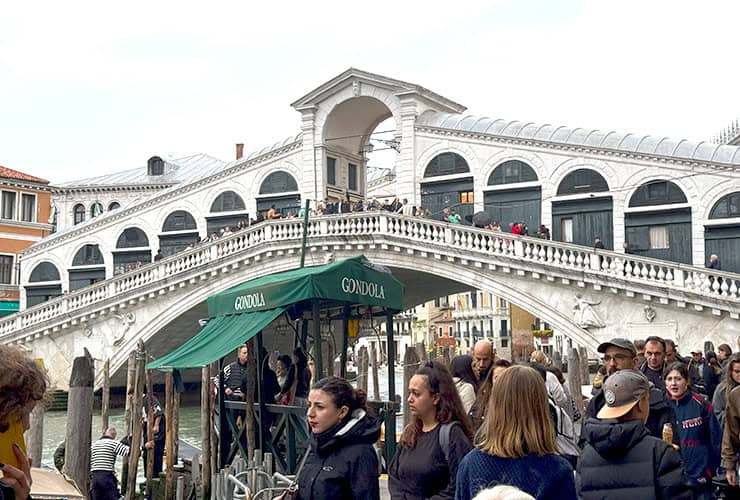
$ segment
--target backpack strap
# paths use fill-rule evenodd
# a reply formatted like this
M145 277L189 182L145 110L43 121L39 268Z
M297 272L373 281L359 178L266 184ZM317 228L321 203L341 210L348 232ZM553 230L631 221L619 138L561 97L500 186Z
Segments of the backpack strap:
M439 439L439 444L444 453L446 462L449 463L449 454L450 436L452 427L460 423L456 421L452 421L444 424L440 424Z

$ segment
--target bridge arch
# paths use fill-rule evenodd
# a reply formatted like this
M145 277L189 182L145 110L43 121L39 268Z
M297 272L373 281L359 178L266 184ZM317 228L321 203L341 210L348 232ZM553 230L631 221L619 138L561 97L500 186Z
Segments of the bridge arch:
M577 325L572 315L570 306L538 299L524 286L519 286L511 280L513 275L471 266L463 266L458 262L451 262L445 259L435 260L430 271L430 260L379 247L363 252L372 262L388 267L397 272L401 270L444 279L465 288L470 283L476 283L475 288L491 293L530 311L537 311L537 316L580 345L595 350L599 342L595 335ZM299 257L292 255L267 260L261 265L249 265L227 273L219 272L217 276L209 280L207 285L190 288L171 302L141 328L136 338L129 338L113 355L111 362L114 371L125 363L129 352L134 349L139 338L147 342L179 317L206 301L209 296L247 281L271 274L294 269L298 266ZM406 299L414 293L420 303L434 298L423 284L418 284L419 290L410 289ZM308 263L322 263L324 257L321 250L308 253ZM338 250L335 255L337 259L353 256L354 252ZM405 303L403 307L412 307L415 303ZM522 279L522 285L529 280Z

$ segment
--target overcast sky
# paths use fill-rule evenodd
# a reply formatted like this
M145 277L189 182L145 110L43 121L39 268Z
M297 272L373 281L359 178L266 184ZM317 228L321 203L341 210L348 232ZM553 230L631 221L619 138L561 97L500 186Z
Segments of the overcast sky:
M299 131L299 116L288 104L351 66L418 84L468 107L476 115L707 141L740 114L739 2L636 0L609 1L513 0L470 2L399 1L351 2L149 2L6 2L0 15L0 164L58 182L143 166L151 155L207 153L227 161L233 159L235 142L243 142L247 151L263 148Z

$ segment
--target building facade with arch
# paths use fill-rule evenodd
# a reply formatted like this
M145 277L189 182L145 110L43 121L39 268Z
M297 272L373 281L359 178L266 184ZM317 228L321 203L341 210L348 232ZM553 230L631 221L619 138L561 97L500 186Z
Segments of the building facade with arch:
M485 210L507 230L510 223L524 222L532 235L542 223L555 239L592 247L597 236L608 249L701 266L716 252L725 270L740 272L740 147L480 117L466 114L466 107L419 85L351 68L291 103L301 117L300 133L227 163L202 154L175 160L153 155L141 169L56 186L52 200L57 209L58 232L34 245L23 254L20 274L23 302L34 287L62 285L60 293L69 289L71 280L85 269L73 264L75 253L85 244L98 244L103 264L88 264L109 277L150 255L174 253L220 229L253 218L272 207L287 216L296 213L306 200L363 200L377 195L394 196L430 210L432 218L449 206L465 217ZM376 182L367 177L373 135L381 122L395 126L391 147L398 152L387 176ZM60 280L32 281L33 271L44 261L55 267ZM56 276L48 265L36 275Z

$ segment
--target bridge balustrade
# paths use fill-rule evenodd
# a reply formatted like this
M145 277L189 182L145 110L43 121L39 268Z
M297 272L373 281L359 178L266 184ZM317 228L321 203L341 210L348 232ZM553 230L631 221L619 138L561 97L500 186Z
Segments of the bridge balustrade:
M318 238L363 236L379 238L379 244L391 244L394 240L407 246L414 245L420 250L437 251L441 254L456 249L480 256L492 256L505 259L513 265L532 262L553 270L565 269L643 285L665 287L710 299L721 299L734 302L740 301L740 275L681 264L531 237L520 236L432 220L378 211L315 217L310 218L308 226L309 246L313 246ZM80 309L112 300L124 293L170 281L195 269L206 268L213 263L265 243L292 241L300 247L303 225L300 219L278 219L261 223L215 241L204 243L199 246L16 313L0 321L0 341L16 335L23 330L48 321L68 317ZM150 294L165 292L160 289Z

